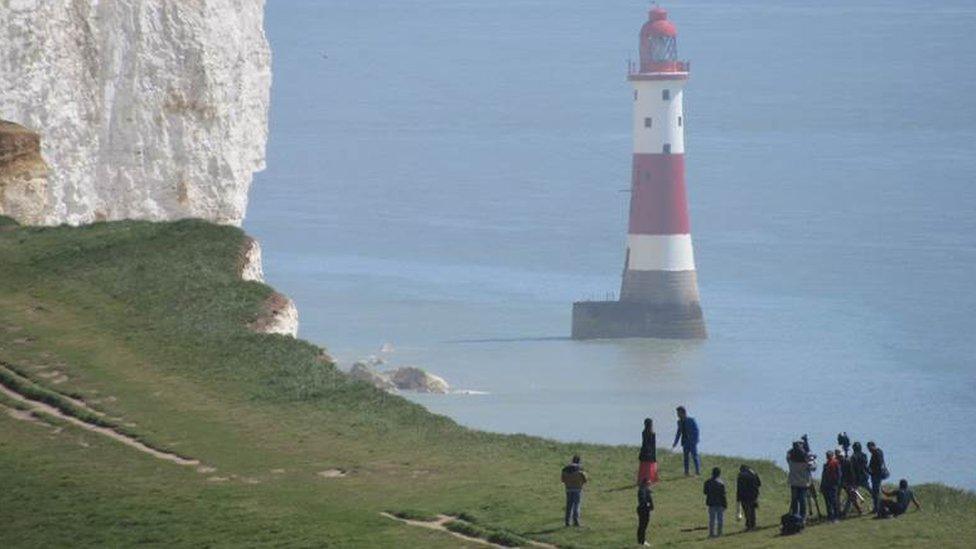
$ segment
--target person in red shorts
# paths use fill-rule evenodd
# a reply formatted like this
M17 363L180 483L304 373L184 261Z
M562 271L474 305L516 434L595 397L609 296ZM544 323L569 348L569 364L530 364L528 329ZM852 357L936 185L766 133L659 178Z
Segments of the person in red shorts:
M637 479L638 486L642 484L645 479L655 485L658 481L658 465L656 459L656 434L653 429L653 422L651 418L644 419L644 428L642 432L642 442L639 457L640 462Z

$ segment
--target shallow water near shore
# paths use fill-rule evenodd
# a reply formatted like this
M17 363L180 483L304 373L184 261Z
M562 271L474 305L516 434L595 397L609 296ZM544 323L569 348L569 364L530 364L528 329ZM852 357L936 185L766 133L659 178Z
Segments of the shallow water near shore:
M775 2L691 1L667 6L679 30L679 54L693 62L685 99L687 180L700 289L711 338L701 342L634 340L579 342L568 340L572 300L604 297L620 288L630 171L630 93L624 72L646 10L640 2L597 2L393 0L381 2L268 2L267 27L275 61L267 171L255 176L245 228L262 242L267 281L299 304L302 337L326 346L343 363L376 353L389 342L391 364L415 364L446 378L455 387L489 394L411 395L411 399L472 427L591 442L638 444L643 417L654 417L662 446L674 435L674 405L685 404L702 426L702 451L782 460L790 441L806 432L819 453L833 447L838 430L884 447L893 476L976 489L976 319L976 70L976 46L968 35L976 22L976 7L968 2L824 2L794 6Z

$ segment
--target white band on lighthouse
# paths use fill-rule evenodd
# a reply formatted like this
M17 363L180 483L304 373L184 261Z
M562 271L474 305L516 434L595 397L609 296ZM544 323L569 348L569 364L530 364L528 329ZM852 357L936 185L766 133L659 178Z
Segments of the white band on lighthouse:
M664 152L664 145L669 145L670 154L684 154L683 107L683 91L684 81L633 81L635 93L633 124L634 152L641 154L659 154Z
M661 235L637 234L628 234L628 270L651 271L655 270L666 271L686 271L695 269L691 236L687 234Z

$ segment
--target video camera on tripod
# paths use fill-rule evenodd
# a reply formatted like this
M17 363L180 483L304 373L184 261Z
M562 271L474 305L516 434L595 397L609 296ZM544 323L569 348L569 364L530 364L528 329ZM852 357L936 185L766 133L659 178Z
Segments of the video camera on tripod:
M811 452L807 434L803 434L801 437L801 446L804 452L808 466L811 471L817 471L817 455ZM823 517L817 496L817 490L816 483L811 479L808 492L808 499L811 500L819 518Z
M849 456L851 445L850 438L846 432L842 432L837 435L837 443L842 449L845 457Z

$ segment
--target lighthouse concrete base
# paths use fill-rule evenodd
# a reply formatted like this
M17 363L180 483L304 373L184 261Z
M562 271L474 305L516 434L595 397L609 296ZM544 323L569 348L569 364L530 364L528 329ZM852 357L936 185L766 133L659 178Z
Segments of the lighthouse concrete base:
M571 338L576 339L626 338L699 339L705 339L707 335L701 309L697 303L690 305L619 301L586 301L573 303L572 328Z

